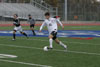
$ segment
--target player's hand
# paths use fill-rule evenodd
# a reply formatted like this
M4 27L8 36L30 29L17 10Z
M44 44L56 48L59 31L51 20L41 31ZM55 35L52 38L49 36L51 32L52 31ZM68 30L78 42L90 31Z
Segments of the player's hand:
M62 26L63 31L64 30L64 26Z
M41 30L38 31L41 32Z

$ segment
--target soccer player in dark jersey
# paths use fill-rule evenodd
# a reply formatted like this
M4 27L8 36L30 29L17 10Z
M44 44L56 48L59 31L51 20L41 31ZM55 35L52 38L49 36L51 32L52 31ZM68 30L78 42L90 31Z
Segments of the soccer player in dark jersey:
M35 34L36 36L35 30L34 32L35 21L29 13L28 17L29 17L28 21L30 24L30 28L32 31L34 36Z
M26 33L22 31L22 28L20 24L20 19L19 21L18 16L19 15L15 14L12 16L14 17L13 20L13 25L15 26L13 32L13 39L11 40L15 40L16 38L16 34L14 34L18 31L22 34L28 38L28 37Z

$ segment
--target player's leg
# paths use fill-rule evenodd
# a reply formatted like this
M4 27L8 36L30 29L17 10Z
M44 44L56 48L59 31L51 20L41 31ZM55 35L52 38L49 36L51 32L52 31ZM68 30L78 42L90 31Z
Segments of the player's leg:
M29 28L32 30L33 34L33 35L37 35L36 34L33 27Z
M62 46L66 49L67 49L67 45L64 44L60 41L59 40L57 37L54 41L58 44Z
M23 31L21 25L18 29L18 31L21 31L19 32L28 38L27 34L24 32Z
M36 34L34 30L34 25L30 25L30 29L32 30L33 34L33 35L37 35Z
M28 35L26 33L21 31L22 32L19 32L28 38Z
M53 38L52 40L53 36L54 35L49 35L49 40L50 46L49 46L52 50L53 46Z
M16 31L15 29L13 32L13 39L11 40L15 40L16 38L16 33L15 35Z
M11 40L15 40L16 38L16 33L18 29L18 27L14 27L13 34L13 39Z
M54 37L57 33L58 32L52 31L49 36L49 38L50 48L53 48L53 43Z

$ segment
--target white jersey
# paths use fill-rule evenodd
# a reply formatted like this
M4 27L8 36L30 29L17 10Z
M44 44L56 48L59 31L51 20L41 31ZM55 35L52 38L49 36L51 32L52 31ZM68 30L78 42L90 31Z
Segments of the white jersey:
M21 32L23 31L21 26L17 27L15 25L14 30Z
M62 26L63 26L61 22L60 21L60 20L53 18L48 18L50 19L45 19L45 20L41 26L40 28L40 32L44 26L47 26L49 32L49 36L50 35L52 31L56 31L57 33L58 28L57 23L58 23Z

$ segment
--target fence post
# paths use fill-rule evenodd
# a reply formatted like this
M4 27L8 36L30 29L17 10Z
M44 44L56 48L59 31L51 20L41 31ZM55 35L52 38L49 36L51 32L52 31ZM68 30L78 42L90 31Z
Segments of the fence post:
M65 21L67 21L67 0L65 0Z

